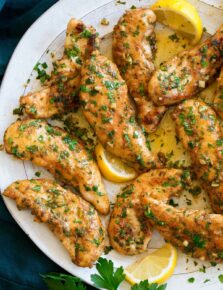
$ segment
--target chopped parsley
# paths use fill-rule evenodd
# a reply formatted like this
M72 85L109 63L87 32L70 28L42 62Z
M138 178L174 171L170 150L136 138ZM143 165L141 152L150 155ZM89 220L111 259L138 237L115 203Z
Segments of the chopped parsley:
M106 88L110 90L117 89L121 86L121 83L118 81L112 81L106 80L104 83Z
M72 47L74 48L65 49L65 53L68 57L70 59L74 57L77 57L80 53L80 49L76 46Z
M195 282L195 278L194 277L190 277L190 279L189 277L187 281L190 283L194 283Z
M12 151L11 151L14 156L18 158L22 158L24 155L24 154L19 152L18 149L18 145L12 147Z
M13 109L13 115L18 115L22 116L24 113L23 114L24 106L21 105L20 107Z
M43 84L48 80L50 79L50 75L47 74L46 69L48 67L46 63L47 62L42 63L42 64L38 62L35 66L34 69L37 73L37 75L36 79L41 80L39 81Z
M36 185L31 189L34 191L39 192L41 190L41 186L40 185Z
M219 280L222 284L223 282L223 274L220 274L218 277Z
M104 254L106 255L114 248L111 246L105 246L104 250Z
M81 34L80 36L83 38L89 38L93 35L88 29L84 29L84 30Z
M45 128L48 134L57 136L61 136L63 134L58 130L57 130L50 125L46 125Z
M38 147L36 145L32 145L30 146L26 146L26 150L30 152L31 153L36 153L34 152L38 151Z
M202 239L200 235L198 234L194 234L192 238L194 245L198 248L204 248L204 247L206 243L206 241Z
M31 113L35 115L36 113L37 115L37 109L33 106L31 106L29 110Z
M41 176L41 172L37 171L36 173L35 171L35 176L40 177Z
M110 117L102 117L102 122L103 124L108 123L113 119Z
M98 188L98 186L94 186L93 185L92 190L97 193L98 196L102 196L105 194L101 192L100 192Z
M71 137L67 135L67 137L66 135L63 139L63 141L66 145L67 143L69 148L71 151L74 151L76 147L77 143L78 142L74 139L71 139Z

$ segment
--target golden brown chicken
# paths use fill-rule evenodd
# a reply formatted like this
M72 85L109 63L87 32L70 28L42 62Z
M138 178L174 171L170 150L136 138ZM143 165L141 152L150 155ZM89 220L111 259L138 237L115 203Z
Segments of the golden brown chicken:
M147 250L147 247L152 235L152 229L150 221L144 216L144 209L142 205L142 196L148 192L150 196L163 202L167 201L170 191L173 196L183 189L183 181L184 173L182 170L172 169L162 169L160 170L152 170L140 176L134 181L122 189L121 193L117 197L116 203L112 212L108 228L108 232L111 244L113 248L122 254L129 255L138 254ZM166 194L167 198L164 198Z
M4 195L16 201L18 208L21 209L29 208L35 216L37 221L46 223L51 230L60 240L70 255L73 262L79 266L84 267L91 267L95 261L99 258L102 253L104 246L104 241L105 233L99 217L93 206L68 190L66 190L53 180L43 179L37 179L35 180L23 180L14 182L4 191Z
M53 67L54 67L49 80L43 88L39 91L25 95L20 98L20 105L24 108L26 113L34 118L49 118L57 114L72 110L78 106L78 97L80 82L80 71L83 61L98 47L99 41L98 36L94 28L85 26L81 20L71 19L68 24L66 34L66 38L64 48L64 55L61 59L53 63Z
M98 211L103 214L107 214L109 211L109 201L101 177L98 167L92 158L85 149L81 142L75 138L74 138L58 127L54 127L42 120L26 119L27 120L17 121L10 126L6 131L4 137L5 151L22 160L30 160L35 164L43 167L59 179L71 184L77 190L82 194L83 198L93 204Z
M134 107L130 101L127 92L127 87L125 82L121 77L115 64L113 63L104 56L95 53L84 65L82 69L82 79L81 83L80 96L83 107L83 112L87 120L94 130L99 140L108 151L121 158L126 162L131 163L138 169L139 168L143 170L159 165L157 158L151 154L148 143L139 125L136 123Z
M217 80L217 90L214 99L213 103L213 107L214 109L221 118L223 118L223 67L222 67L220 75L218 79Z
M186 99L190 98L203 89L212 82L218 72L223 64L223 59L222 55L223 49L223 26L222 24L215 34L201 44L188 51L185 51L174 57L161 65L160 69L156 70L150 80L148 88L149 94L156 105L172 105Z
M149 192L144 194L142 197L142 205L144 206L145 214L152 226L157 229L167 242L169 242L180 249L184 252L202 260L208 260L212 262L223 262L223 215L219 214L212 214L208 213L203 210L196 210L181 208L176 208L167 204L165 200L169 200L172 194L171 190L167 190L164 194L160 192L155 196L151 197Z
M219 214L212 214L208 213L203 210L195 210L183 208L176 208L168 204L171 197L180 195L185 187L190 183L190 172L177 169L163 169L161 170L153 170L140 176L132 183L122 190L122 192L118 195L108 228L111 245L120 253L128 255L138 254L146 250L152 234L153 228L159 231L165 240L196 258L218 262L223 262L223 215Z
M143 127L147 133L151 133L151 131L155 130L161 119L165 110L165 106L155 106L148 96L148 83L155 68L153 61L154 55L156 49L154 28L156 19L154 12L147 8L137 8L128 11L121 17L118 23L114 28L113 35L113 41L112 45L113 57L115 62L119 68L122 76L126 82L131 96L133 97L136 104L137 112L137 118L139 122Z
M212 108L200 101L192 99L184 102L175 109L172 115L176 125L177 134L182 142L184 147L190 154L194 171L199 179L201 180L201 184L208 193L210 198L211 205L214 211L218 213L223 213L223 142L220 124L215 113Z

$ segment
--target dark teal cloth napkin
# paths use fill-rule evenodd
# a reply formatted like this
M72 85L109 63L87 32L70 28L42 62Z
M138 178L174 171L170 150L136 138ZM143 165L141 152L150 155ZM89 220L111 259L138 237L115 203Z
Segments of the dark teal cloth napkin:
M20 228L15 222L8 212L0 195L0 290L45 290L47 289L40 276L40 274L44 274L48 272L64 272L61 268L54 263L43 254ZM13 51L20 38L32 23L47 9L57 1L53 0L0 0L0 82L8 62Z
M54 263L43 254L18 226L8 212L3 202L2 198L0 198L0 290L45 290L47 289L40 276L42 274L53 271L54 272L64 272L61 268Z
M46 10L55 3L58 1L56 0L0 0L0 77L2 77L4 73L6 67L12 53L17 43L24 33L35 20Z

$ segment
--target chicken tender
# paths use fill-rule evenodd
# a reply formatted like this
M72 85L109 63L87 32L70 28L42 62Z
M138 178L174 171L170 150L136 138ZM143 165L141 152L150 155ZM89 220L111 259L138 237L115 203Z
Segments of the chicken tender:
M99 212L106 215L109 211L109 201L101 177L99 170L95 162L85 149L81 142L75 138L74 138L58 127L54 127L42 120L25 119L27 120L17 121L10 126L6 131L4 137L4 143L6 152L12 154L17 158L23 160L30 160L35 164L43 167L59 179L68 183L81 193L84 199L92 203Z
M152 234L153 229L158 230L165 240L196 258L218 262L223 262L223 215L206 213L204 210L188 210L184 208L176 208L169 205L170 198L174 196L179 196L190 182L190 175L188 171L177 169L163 169L161 170L153 170L138 177L133 183L129 185L119 194L109 223L108 230L111 244L120 253L129 255L138 254L146 250Z
M78 106L78 96L80 84L80 72L83 61L85 61L94 50L98 48L99 40L98 35L93 27L86 27L81 20L71 19L69 22L67 27L64 53L63 58L53 63L53 70L50 79L44 87L39 91L32 93L32 92L20 98L20 105L24 108L26 113L34 118L49 118L55 115L72 110Z
M14 182L4 191L4 195L16 201L17 207L20 209L30 208L37 221L46 223L51 230L59 239L70 255L73 262L79 266L84 267L91 267L95 261L99 258L103 251L104 245L105 232L98 215L93 206L68 190L66 190L53 180L43 179L38 179L34 180L23 180Z
M190 154L194 171L199 179L201 180L201 184L208 193L210 198L211 205L214 211L218 213L223 213L223 142L220 124L215 113L212 108L200 101L192 99L184 102L175 109L172 115L176 125L177 134L181 141L184 147Z
M153 156L149 148L149 144L144 135L135 118L135 112L134 107L130 101L127 92L127 87L125 82L121 77L115 64L113 63L104 56L95 53L84 65L82 69L82 79L81 83L80 96L83 107L83 113L87 120L94 130L99 140L108 151L127 162L132 164L137 169L144 170L155 166L159 166L159 162L155 156Z
M74 88L75 87L70 87L65 84L65 87L63 84L64 93L60 93L57 85L48 86L35 93L30 93L20 98L20 104L24 109L27 114L34 118L49 118L53 116L64 112L69 111L75 108L77 108L78 102L76 98L76 94ZM78 81L76 77L78 87L81 80L78 75Z
M160 69L156 70L149 82L148 91L153 102L157 105L170 105L178 103L183 100L190 98L203 89L214 80L223 63L223 26L222 24L215 34L201 44L188 51L185 51L174 57L161 65Z
M108 229L108 232L111 244L115 250L122 254L129 255L138 254L147 250L148 244L152 235L152 229L150 221L145 217L141 199L144 194L148 192L150 196L158 199L162 198L162 202L165 202L165 193L168 197L170 191L173 195L181 191L183 183L182 184L183 171L176 169L162 169L160 170L151 170L150 172L143 174L130 184L123 188L120 194L118 194L116 202L110 218Z
M218 85L217 86L217 90L214 99L213 103L213 107L214 109L221 118L223 118L223 67L222 67L220 75L218 79L217 80Z
M137 8L128 11L121 17L118 23L114 28L113 35L113 42L112 47L114 60L120 70L122 76L126 82L131 96L133 97L136 104L137 112L137 118L139 122L148 134L155 130L161 119L165 111L164 105L159 107L154 105L149 96L147 91L148 83L155 68L153 61L156 44L154 29L156 18L154 12L147 8Z
M163 201L161 201L163 193L161 191L157 196L151 197L149 193L146 193L142 198L142 204L145 210L145 215L155 229L159 231L166 241L169 242L180 249L184 252L202 260L208 260L214 262L223 262L223 215L219 214L213 214L207 213L203 210L188 210L184 208L175 208L165 203L167 197L165 192L164 195ZM170 189L168 192L171 198L172 193ZM156 199L158 196L159 200Z

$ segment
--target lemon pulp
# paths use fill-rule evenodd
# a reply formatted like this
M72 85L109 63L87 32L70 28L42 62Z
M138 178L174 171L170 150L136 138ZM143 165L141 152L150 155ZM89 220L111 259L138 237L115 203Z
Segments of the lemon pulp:
M126 182L131 180L135 178L137 175L136 171L132 168L128 167L125 163L122 162L122 160L116 157L110 153L106 151L100 143L96 146L95 151L98 165L100 169L103 176L107 179L111 181L119 183L122 182Z
M162 283L166 281L173 273L177 262L177 252L175 248L170 244L165 244L163 247L149 254L144 258L139 261L137 261L125 269L126 280L132 284L138 283L143 280L147 280L151 283L157 282L158 283Z
M200 17L195 7L186 0L159 0L150 7L156 13L157 19L161 23L166 25L179 32L188 38L194 44L198 42L201 38L203 30L202 22Z

